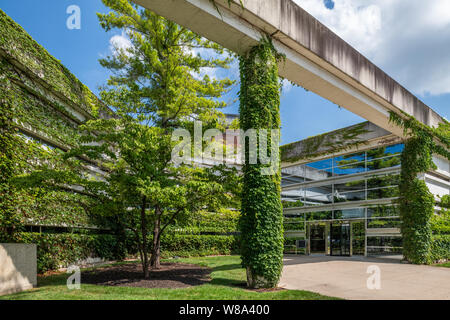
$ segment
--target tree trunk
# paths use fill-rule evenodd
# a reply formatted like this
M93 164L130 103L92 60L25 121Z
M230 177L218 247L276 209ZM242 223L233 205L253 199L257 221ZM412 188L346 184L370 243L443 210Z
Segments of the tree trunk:
M141 221L142 243L142 247L143 259L142 261L144 278L146 279L149 278L149 265L147 249L148 246L147 241L147 220L145 214L146 201L146 197L144 197L142 206L141 211Z
M156 208L156 218L154 223L153 240L152 254L150 263L152 269L159 269L160 267L160 249L161 227L161 212L159 208Z

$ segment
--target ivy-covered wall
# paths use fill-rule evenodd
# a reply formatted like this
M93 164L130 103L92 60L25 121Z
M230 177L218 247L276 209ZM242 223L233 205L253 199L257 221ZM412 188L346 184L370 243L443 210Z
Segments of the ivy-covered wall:
M41 81L46 90L52 92L60 99L72 104L75 108L79 108L87 113L93 113L100 112L102 108L102 104L94 94L83 84L64 66L57 59L52 56L40 45L19 25L0 9L0 23L1 27L0 40L0 53L4 59L17 68L25 69L24 71L35 81ZM30 84L28 80L23 79L21 83Z
M100 116L110 116L108 108L85 86L58 61L28 35L24 30L0 9L0 84L1 144L0 165L1 169L0 190L1 203L0 208L0 223L3 227L19 231L27 225L91 226L100 222L94 221L86 209L90 207L89 203L94 200L68 187L66 191L47 191L41 188L15 188L11 182L11 178L26 172L32 172L44 167L63 168L72 165L85 166L85 162L76 163L62 160L63 153L79 143L80 133L78 126L88 119Z

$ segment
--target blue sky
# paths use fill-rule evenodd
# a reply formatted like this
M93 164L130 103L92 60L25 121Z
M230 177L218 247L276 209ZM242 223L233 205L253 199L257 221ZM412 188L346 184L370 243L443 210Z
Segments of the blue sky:
M98 59L110 53L110 39L121 34L118 30L107 33L100 27L95 12L108 12L100 0L0 0L0 8L17 22L38 42L65 65L84 83L95 93L99 93L97 87L105 83L108 77L108 72L99 65ZM281 102L282 134L282 143L287 143L299 140L307 137L354 124L365 120L300 87L284 86ZM415 93L427 104L446 118L450 118L450 86L448 91L440 87L435 90L428 85L422 90L418 83L408 83L409 76L402 76L394 66L392 61L379 60L379 64L374 58L381 56L378 52L364 51L364 43L355 43L349 42L365 54L390 75L394 74L394 78L398 80L405 78L405 82L399 81ZM302 0L295 0L303 7L307 7L309 12L315 15L317 9L317 17L346 40L358 39L356 32L361 32L359 24L353 33L345 29L338 29L343 20L335 20L344 9L343 5L351 6L351 0L334 1L330 0ZM78 5L81 9L81 30L69 30L66 26L66 21L69 16L65 11L69 5ZM238 113L238 103L234 102L224 112L231 113ZM226 101L232 101L235 97L238 87L225 97ZM450 56L450 50L446 52L441 52L442 56ZM406 59L413 69L415 62ZM358 18L360 5L354 13ZM335 21L341 22L333 29ZM435 81L441 83L439 78L435 77ZM433 47L429 47L430 52L434 51ZM369 26L368 31L374 29ZM367 11L361 13L367 15ZM327 12L319 11L323 9ZM423 59L427 57L417 57Z

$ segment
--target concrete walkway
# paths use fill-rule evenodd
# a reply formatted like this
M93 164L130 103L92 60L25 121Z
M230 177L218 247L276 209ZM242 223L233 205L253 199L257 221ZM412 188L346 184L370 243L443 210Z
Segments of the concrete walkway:
M325 295L349 299L406 299L410 300L421 299L429 299L450 300L450 268L405 264L396 259L353 257L304 256L285 256L283 272L280 287L289 289L307 290ZM367 272L369 266L377 266L380 271L380 289L368 289L367 280L372 274Z

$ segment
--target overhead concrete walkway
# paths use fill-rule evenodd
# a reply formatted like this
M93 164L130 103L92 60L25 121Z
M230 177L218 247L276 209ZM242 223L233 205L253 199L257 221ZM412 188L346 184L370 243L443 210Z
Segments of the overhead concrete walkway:
M227 0L215 0L219 11L212 5L211 0L132 0L138 4L155 12L239 54L245 53L260 40L262 34L270 35L277 50L287 58L279 66L280 75L303 87L364 118L384 129L399 136L403 136L403 130L389 122L389 110L400 114L405 112L425 124L433 127L442 121L442 117L435 112L316 19L291 0L242 0L243 8L238 0L233 0L230 7Z
M450 268L445 268L429 266L422 266L400 263L399 259L389 259L354 257L305 256L284 256L284 267L280 287L288 289L307 290L325 295L349 299L390 300L394 299L411 300L421 299L450 300ZM375 265L380 268L381 290L371 290L367 288L367 279L372 275L367 272L368 267Z

